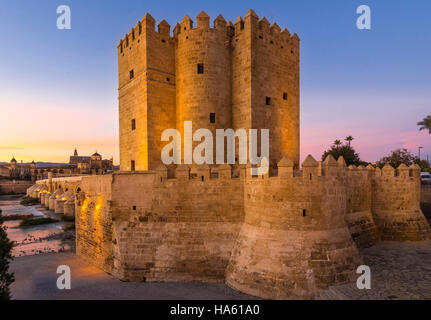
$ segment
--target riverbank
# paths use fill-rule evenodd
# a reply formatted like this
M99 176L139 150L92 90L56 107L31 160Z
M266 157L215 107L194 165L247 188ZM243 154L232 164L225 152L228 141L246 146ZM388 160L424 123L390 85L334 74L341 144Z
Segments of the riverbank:
M15 274L15 282L11 285L12 298L30 300L34 299L43 300L111 300L115 299L126 300L189 300L193 299L200 300L223 300L256 299L256 298L236 291L221 283L199 283L195 282L187 283L163 283L123 282L90 265L71 252L63 252L65 253L47 254L16 258L11 264L11 269ZM59 265L68 265L71 270L71 290L60 290L56 288L57 275L56 270Z
M11 254L16 257L41 254L42 253L48 253L70 251L75 252L75 234L74 230L68 231L62 231L73 223L61 221L61 214L56 214L51 211L47 210L41 205L29 206L23 206L19 204L23 196L11 195L0 195L0 208L6 221L4 223L9 239L14 242L14 247ZM32 226L22 227L20 225L21 219L30 216L43 218L44 217L58 220L58 222Z

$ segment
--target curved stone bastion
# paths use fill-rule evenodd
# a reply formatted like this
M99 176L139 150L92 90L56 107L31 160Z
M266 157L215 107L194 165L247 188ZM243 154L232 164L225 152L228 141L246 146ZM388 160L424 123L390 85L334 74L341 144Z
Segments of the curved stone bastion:
M272 175L251 176L251 167L223 165L217 167L197 166L192 170L186 165L180 165L170 171L163 165L152 171L115 173L109 175L51 179L39 181L28 191L63 206L64 214L75 211L77 255L118 278L127 281L186 281L225 282L230 286L245 293L268 299L312 298L330 285L355 280L357 267L363 263L357 246L370 246L380 239L403 241L430 239L430 229L419 207L420 181L419 170L417 166L393 168L387 166L382 170L371 167L347 167L342 157L337 161L330 156L321 164L308 155L300 171L294 169L294 163L285 155Z

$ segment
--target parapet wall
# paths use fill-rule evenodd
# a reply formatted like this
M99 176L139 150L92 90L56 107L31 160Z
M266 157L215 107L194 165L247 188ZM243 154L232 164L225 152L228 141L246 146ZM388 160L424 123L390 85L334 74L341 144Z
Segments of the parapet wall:
M27 189L34 184L32 183L34 182L22 181L14 181L16 182L8 181L3 181L1 182L0 183L0 195L3 194L25 194Z
M417 168L379 169L346 167L344 161L328 158L320 165L309 155L302 165L302 171L294 170L294 163L286 156L279 162L276 176L252 176L251 166L235 168L225 164L211 169L205 165L191 168L181 164L170 174L164 165L153 171L131 173L123 172L111 175L82 177L78 186L75 200L76 216L77 252L82 258L121 279L133 281L187 281L226 282L232 287L249 294L272 299L311 298L330 285L351 280L356 276L355 271L362 261L357 249L366 237L378 232L383 239L400 240L418 240L429 238L429 229L418 206L419 194ZM375 229L355 229L365 217L367 224ZM56 195L65 191L59 188L49 197L55 200ZM48 186L42 185L38 192L45 192ZM71 186L65 180L55 182Z
M372 195L372 210L376 224L378 227L383 240L412 241L425 240L430 238L431 233L429 225L420 209L420 168L414 165L409 168L402 164L397 170L387 165L381 170L376 170Z

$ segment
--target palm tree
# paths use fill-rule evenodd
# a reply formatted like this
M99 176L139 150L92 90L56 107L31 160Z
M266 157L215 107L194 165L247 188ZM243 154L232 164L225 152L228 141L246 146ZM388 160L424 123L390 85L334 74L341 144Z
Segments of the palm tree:
M431 135L431 115L429 115L426 117L421 121L416 124L421 127L418 129L421 130L428 130Z
M348 143L349 148L350 147L352 139L353 140L355 139L351 136L347 136L345 139L345 141L349 142Z
M341 144L342 144L340 140L336 139L334 142L334 145L336 146L337 150Z

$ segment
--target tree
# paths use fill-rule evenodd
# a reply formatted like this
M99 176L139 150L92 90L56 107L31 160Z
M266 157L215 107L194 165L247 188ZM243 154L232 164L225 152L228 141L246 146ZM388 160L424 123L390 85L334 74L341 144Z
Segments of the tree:
M330 149L329 149L323 153L322 157L322 161L324 161L329 154L333 156L337 161L340 156L344 156L343 157L347 165L361 165L365 163L360 160L359 155L350 144L342 144L340 140L336 139Z
M351 136L347 136L345 139L345 141L347 141L349 148L351 144L351 140L352 141L355 139Z
M421 127L419 129L420 131L424 130L428 130L431 135L431 115L429 115L426 117L421 121L416 124Z
M0 209L0 300L7 300L11 299L9 285L14 281L14 277L13 273L9 273L9 263L13 258L11 254L11 249L12 251L13 244L8 238L6 233L6 229L3 225L2 211Z
M382 158L378 161L378 165L379 167L383 167L384 165L388 164L396 168L400 165L403 164L409 166L416 162L415 161L416 157L410 152L406 149L396 149L398 150L391 151L390 155Z

